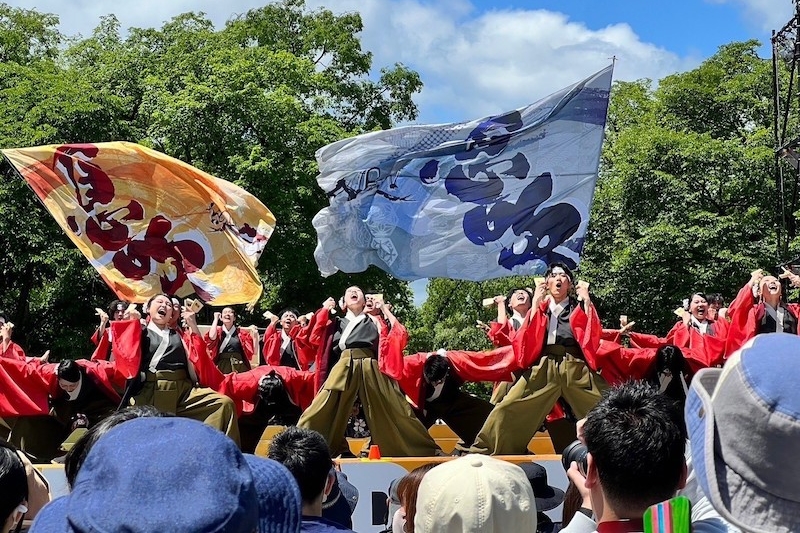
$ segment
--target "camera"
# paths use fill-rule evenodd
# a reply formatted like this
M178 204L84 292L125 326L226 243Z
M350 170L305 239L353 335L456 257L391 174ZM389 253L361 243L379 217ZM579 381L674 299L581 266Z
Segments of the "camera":
M562 464L565 470L568 470L572 461L576 462L581 473L585 476L588 469L587 457L588 451L585 445L578 440L576 440L566 446L562 453Z

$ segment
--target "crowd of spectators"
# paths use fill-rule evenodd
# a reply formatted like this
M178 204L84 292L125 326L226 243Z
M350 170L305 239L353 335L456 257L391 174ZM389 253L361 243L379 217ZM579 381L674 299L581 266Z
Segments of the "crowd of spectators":
M633 381L609 388L576 430L587 451L585 466L572 461L567 474L581 497L580 508L560 530L567 533L645 530L643 517L651 506L681 495L689 500L691 528L695 533L728 531L790 533L800 526L800 497L795 480L800 473L793 446L800 438L800 394L790 369L800 349L800 337L779 333L756 336L731 357L724 368L700 370L692 381L685 408L647 382ZM24 518L35 518L31 532L59 531L353 532L347 521L352 513L351 497L345 494L324 437L313 430L291 427L274 437L267 459L241 453L235 443L223 433L197 421L162 414L151 408L133 408L117 413L85 435L67 459L71 492L43 506L48 490L24 456L7 443L0 446L0 518L5 532L14 531ZM392 519L392 531L407 533L494 532L553 532L559 530L543 513L564 502L564 492L548 484L546 470L532 461L518 465L491 456L471 454L415 469L396 484L399 507ZM322 506L329 500L342 502L343 512L326 517Z

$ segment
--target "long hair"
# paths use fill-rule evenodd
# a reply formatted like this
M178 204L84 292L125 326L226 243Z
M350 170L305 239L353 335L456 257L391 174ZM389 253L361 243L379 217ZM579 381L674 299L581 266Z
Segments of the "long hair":
M405 510L406 519L404 529L405 533L414 533L414 520L416 512L416 503L418 490L424 475L439 463L427 463L413 470L401 479L397 488L399 500L401 505Z

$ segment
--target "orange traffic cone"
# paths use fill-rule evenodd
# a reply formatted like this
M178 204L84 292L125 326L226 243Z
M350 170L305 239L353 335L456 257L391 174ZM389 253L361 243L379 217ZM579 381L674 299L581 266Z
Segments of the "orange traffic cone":
M378 445L371 445L369 449L368 459L372 460L377 460L381 459L381 453Z

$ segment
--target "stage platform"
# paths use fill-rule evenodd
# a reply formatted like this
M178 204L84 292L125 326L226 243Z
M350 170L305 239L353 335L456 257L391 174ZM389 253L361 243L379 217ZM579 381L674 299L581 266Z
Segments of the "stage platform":
M353 515L354 530L360 533L377 533L385 528L384 521L387 511L387 492L391 481L424 464L432 462L439 463L457 458L449 455L433 457L410 457L396 458L384 457L378 460L372 460L364 458L338 459L337 462L350 481L359 491L359 500ZM530 442L528 448L532 455L497 456L497 458L516 463L535 461L547 468L549 484L565 490L568 482L561 463L561 456L553 453L553 447L547 432L539 432ZM54 498L68 493L63 466L58 464L40 464L36 466L49 481ZM431 428L430 432L443 451L448 454L452 452L459 438L445 425L436 425ZM256 455L265 456L269 441L282 427L272 426L266 429L256 450ZM366 449L367 439L347 439L354 456L359 454L362 449ZM555 521L560 521L562 512L560 507L546 513Z

